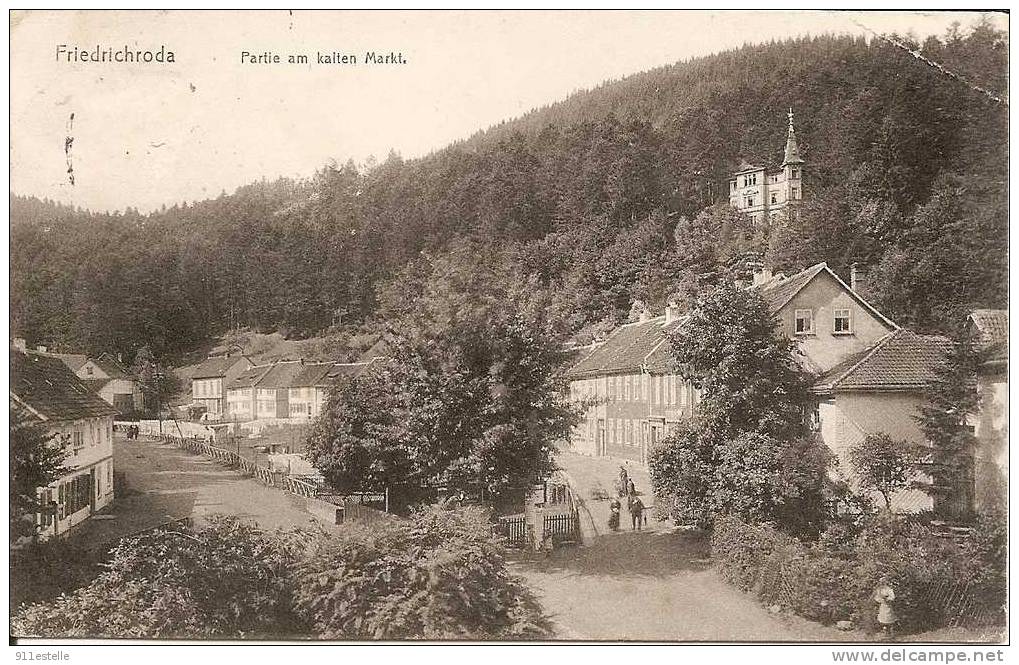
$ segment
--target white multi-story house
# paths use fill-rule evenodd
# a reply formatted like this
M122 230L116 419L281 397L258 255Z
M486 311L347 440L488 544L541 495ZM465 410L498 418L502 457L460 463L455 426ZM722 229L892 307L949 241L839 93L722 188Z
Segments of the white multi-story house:
M192 402L205 407L208 420L216 421L224 418L229 413L229 399L227 388L236 378L253 366L253 362L244 355L228 355L209 357L196 367L191 376L191 384Z
M63 534L110 504L114 498L113 467L113 420L118 411L85 385L60 359L40 353L26 351L19 339L11 350L11 363L9 396L13 406L23 410L44 424L46 428L63 446L67 454L64 464L67 472L48 486L39 489L40 502L53 508L37 516L38 538L45 539Z
M729 204L748 215L755 224L772 223L783 213L794 208L803 199L803 170L804 160L800 157L793 125L793 114L790 110L786 145L782 165L777 169L770 169L744 162L729 182Z
M340 383L359 374L369 364L365 362L353 363L327 363L307 363L303 369L290 383L288 399L290 417L314 419L323 411L333 389Z

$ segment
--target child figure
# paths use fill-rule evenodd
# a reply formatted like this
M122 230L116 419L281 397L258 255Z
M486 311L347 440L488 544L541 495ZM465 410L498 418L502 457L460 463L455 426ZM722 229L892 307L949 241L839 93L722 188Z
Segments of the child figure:
M880 624L885 635L889 637L892 635L895 624L898 620L893 608L892 603L895 599L894 589L890 586L888 577L884 577L874 593L873 598L879 607L878 612L878 623Z
M615 531L619 529L620 522L621 504L618 498L613 498L610 504L610 514L608 523L611 530Z

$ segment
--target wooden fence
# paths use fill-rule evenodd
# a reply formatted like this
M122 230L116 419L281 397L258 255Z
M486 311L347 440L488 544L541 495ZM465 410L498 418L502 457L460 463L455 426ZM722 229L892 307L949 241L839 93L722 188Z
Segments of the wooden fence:
M237 469L270 487L274 487L303 497L314 498L318 493L318 487L311 483L297 479L281 473L276 473L245 458L232 451L214 446L200 439L193 439L164 434L161 439L167 443L196 454L203 455Z
M554 545L569 543L578 543L581 539L579 519L578 513L575 510L567 513L555 514L545 514L543 520L543 532L545 536L551 538Z
M529 545L528 533L525 514L512 515L499 518L499 524L498 533L503 536L509 545L525 547Z

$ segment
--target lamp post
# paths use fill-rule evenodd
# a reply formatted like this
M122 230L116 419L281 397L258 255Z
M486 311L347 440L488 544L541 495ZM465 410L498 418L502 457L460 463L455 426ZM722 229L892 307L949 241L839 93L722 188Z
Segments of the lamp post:
M162 437L163 432L161 414L161 381L164 376L161 370L157 367L153 373L154 387L156 395L157 407L157 417L160 437Z

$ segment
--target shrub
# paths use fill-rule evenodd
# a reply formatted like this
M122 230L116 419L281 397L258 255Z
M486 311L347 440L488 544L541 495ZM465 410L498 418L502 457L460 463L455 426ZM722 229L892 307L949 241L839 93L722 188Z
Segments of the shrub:
M19 636L152 638L185 637L189 638L283 636L301 631L292 613L286 570L313 536L309 532L291 531L266 532L231 518L218 518L202 529L161 529L121 541L113 550L105 571L87 586L48 602L25 607L12 620L12 633Z
M86 549L79 541L62 538L55 538L45 541L32 543L18 550L11 551L10 566L10 604L12 611L22 605L47 601L88 584L102 571L99 564L109 556L108 548Z
M865 628L876 629L877 605L871 596L882 580L887 580L897 594L893 605L899 620L898 629L908 632L926 630L963 623L996 623L1004 619L1002 607L1005 601L1005 526L1003 520L987 517L977 523L970 538L960 541L936 534L923 520L883 513L871 517L856 536L853 530L830 530L810 547L768 525L749 524L731 516L717 520L712 538L712 557L722 577L744 591L751 592L767 604L778 604L805 618L826 623L848 619Z
M752 525L730 515L716 520L711 540L711 552L722 578L745 592L753 591L759 580L766 561L776 548L789 543L793 538L782 534L769 525Z
M445 511L430 508L414 515L412 520L370 530L350 530L341 537L321 542L318 548L297 567L294 577L296 608L319 638L327 639L361 639L537 638L549 635L549 625L528 588L508 573L499 543L492 536L487 514L479 508Z

